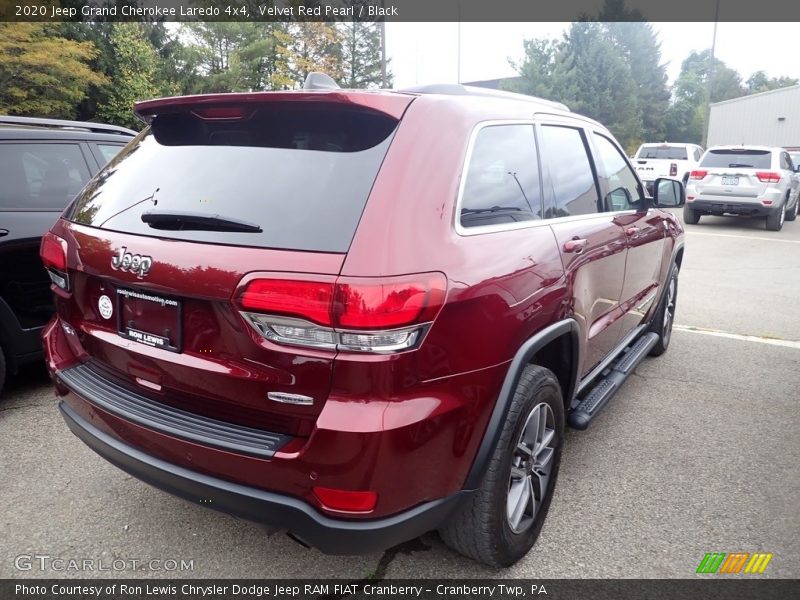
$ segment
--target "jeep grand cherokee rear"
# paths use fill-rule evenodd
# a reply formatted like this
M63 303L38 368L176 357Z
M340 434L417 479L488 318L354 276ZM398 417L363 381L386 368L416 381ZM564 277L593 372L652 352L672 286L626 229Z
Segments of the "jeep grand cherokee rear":
M667 349L674 312L682 232L676 217L653 206L617 143L602 126L543 100L446 86L404 93L327 90L203 96L150 101L136 107L150 126L94 179L42 242L42 258L52 278L59 313L45 331L46 355L68 427L97 453L143 480L197 503L276 526L329 553L378 551L438 527L448 545L491 565L511 565L536 542L556 483L565 423L585 429L641 359ZM655 195L681 205L682 184L657 179Z

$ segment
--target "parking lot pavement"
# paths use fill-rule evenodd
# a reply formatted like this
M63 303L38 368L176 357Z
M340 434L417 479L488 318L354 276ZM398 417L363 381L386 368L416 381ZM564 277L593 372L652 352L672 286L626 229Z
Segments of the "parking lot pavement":
M688 227L686 255L681 273L677 322L689 328L676 330L668 354L645 361L587 432L568 431L559 484L539 543L516 567L498 572L484 568L447 550L433 533L377 556L333 557L303 548L281 534L267 535L262 529L166 495L124 474L92 453L69 432L59 417L43 368L30 369L11 386L0 402L0 550L0 577L81 576L85 573L15 569L15 557L34 554L81 560L163 561L145 568L87 573L94 576L275 577L529 577L691 577L706 551L763 551L775 554L764 576L800 578L800 521L796 504L800 489L799 347L790 342L800 340L800 223L787 223L782 232L766 232L762 222L704 217L699 225ZM192 571L153 571L170 560L194 561ZM723 335L709 335L698 328L724 331ZM763 336L745 339L726 334Z

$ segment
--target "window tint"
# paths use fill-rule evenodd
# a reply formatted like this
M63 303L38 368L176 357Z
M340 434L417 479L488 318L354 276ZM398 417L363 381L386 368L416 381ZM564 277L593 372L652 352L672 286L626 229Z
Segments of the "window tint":
M110 162L120 151L124 147L123 145L109 144L98 144L97 146L100 151L106 162Z
M780 156L780 163L781 169L785 169L792 170L791 163L788 153L782 152Z
M533 125L498 125L485 127L478 132L473 147L463 191L460 217L462 226L467 227L541 219L541 199L539 174Z
M708 151L699 165L703 167L722 168L771 168L771 152L767 150L730 149Z
M62 210L81 189L88 180L90 175L83 155L78 144L31 144L7 143L0 146L0 209L55 210Z
M619 211L637 208L640 204L640 197L638 183L634 174L627 164L623 156L610 140L600 134L593 134L598 152L599 167L603 173L607 182L608 192L605 198L603 207L605 211Z
M637 159L658 159L681 160L687 160L687 150L685 147L675 146L645 146L640 149Z
M68 217L76 222L105 229L184 240L257 247L346 253L398 121L376 111L319 101L312 103L271 103L242 120L206 121L187 113L160 116L99 173L73 205ZM181 214L199 218L217 215L256 226L254 231L211 231L197 225L180 225ZM142 221L145 213L154 211L176 215L173 221L148 224Z
M596 213L598 204L598 194L596 184L581 131L575 128L556 126L542 126L541 152L543 168L549 173L549 186L545 194L545 218L551 218Z
M694 159L695 161L699 161L703 153L702 149L700 148L696 148L694 152Z

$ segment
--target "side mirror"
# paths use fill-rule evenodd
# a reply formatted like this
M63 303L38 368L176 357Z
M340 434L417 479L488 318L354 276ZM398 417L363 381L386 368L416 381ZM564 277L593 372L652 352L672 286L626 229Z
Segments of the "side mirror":
M657 178L653 185L653 202L654 206L664 208L673 208L685 205L685 188L681 181L665 178Z

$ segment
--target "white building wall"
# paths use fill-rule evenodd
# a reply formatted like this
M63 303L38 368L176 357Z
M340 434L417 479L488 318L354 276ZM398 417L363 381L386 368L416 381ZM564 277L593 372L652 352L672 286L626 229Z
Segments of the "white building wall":
M790 87L712 104L709 123L708 146L727 144L746 144L791 147L800 147L800 85Z

